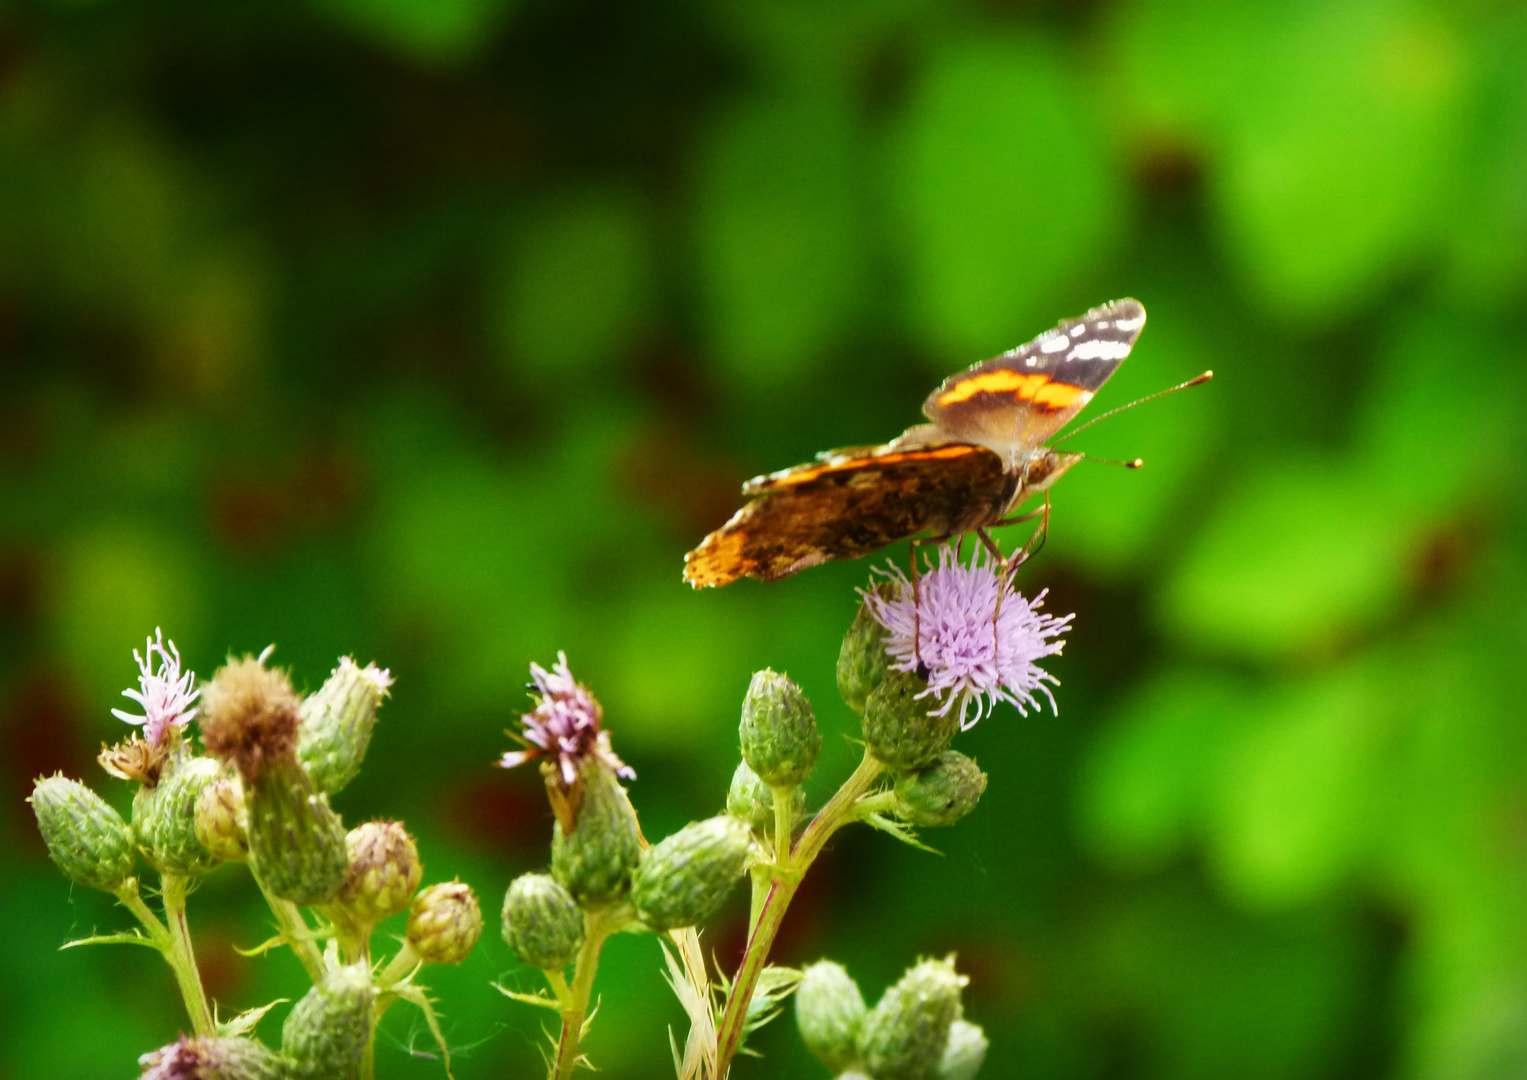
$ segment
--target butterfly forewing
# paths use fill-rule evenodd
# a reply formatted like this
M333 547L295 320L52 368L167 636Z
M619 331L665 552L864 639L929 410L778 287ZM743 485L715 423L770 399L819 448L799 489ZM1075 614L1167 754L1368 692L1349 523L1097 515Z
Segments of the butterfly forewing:
M1012 463L1043 443L1081 410L1129 354L1145 322L1145 308L1133 299L1124 299L1093 309L1078 318L1062 321L1056 328L1013 350L976 365L946 380L925 402L924 414L954 437L991 447Z

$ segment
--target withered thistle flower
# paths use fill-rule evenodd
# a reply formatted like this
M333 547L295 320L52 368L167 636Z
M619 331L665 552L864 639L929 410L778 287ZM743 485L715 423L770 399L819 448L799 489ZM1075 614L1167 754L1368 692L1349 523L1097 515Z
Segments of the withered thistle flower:
M267 888L276 895L306 906L331 900L345 882L349 868L345 828L296 757L299 700L285 673L266 668L259 658L248 657L225 664L206 688L200 725L208 752L231 763L238 769L245 801L250 861Z
M598 759L624 779L635 779L635 772L612 751L607 731L602 730L602 708L587 687L576 682L570 672L565 653L559 651L557 662L550 671L533 662L530 666L532 681L528 688L536 702L534 710L521 716L523 732L510 734L526 746L523 750L506 752L497 764L509 769L537 758L542 758L541 771L547 787L549 801L565 833L573 832L582 796L582 763L589 758Z
M278 1055L257 1041L249 1038L182 1036L179 1041L143 1055L138 1060L143 1071L140 1080L281 1080L285 1073L284 1064Z
M170 758L169 746L165 743L150 743L135 734L126 740L110 746L103 743L97 761L107 773L120 779L141 783L147 788L153 788L157 784Z

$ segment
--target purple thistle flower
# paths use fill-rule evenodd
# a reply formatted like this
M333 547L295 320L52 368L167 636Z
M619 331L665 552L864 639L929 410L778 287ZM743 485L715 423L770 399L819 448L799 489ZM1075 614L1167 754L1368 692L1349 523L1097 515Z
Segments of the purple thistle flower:
M144 726L145 741L152 746L161 746L169 726L183 727L196 715L197 709L189 707L200 695L201 689L192 689L195 679L194 672L181 673L181 659L173 642L165 642L161 629L157 628L155 637L149 638L143 656L134 650L134 659L140 666L139 690L124 690L122 695L137 701L146 714L141 717L116 708L111 710L114 716L130 724ZM155 661L156 654L158 658L157 672Z
M887 632L885 647L897 670L926 669L927 691L943 704L934 713L941 716L958 705L961 729L969 729L1001 701L1011 702L1022 714L1041 705L1035 694L1042 694L1056 712L1055 700L1047 684L1059 685L1058 680L1037 666L1035 660L1062 652L1065 641L1056 637L1068 628L1074 616L1056 617L1038 612L1046 592L1029 601L1016 591L980 546L968 566L959 562L950 546L943 546L939 558L919 580L916 605L912 584L900 567L880 571L897 587L890 600L861 589L866 606ZM972 703L975 716L966 721Z
M537 700L536 708L521 717L523 732L515 737L525 744L525 750L506 752L498 763L501 767L512 768L538 757L547 757L555 772L547 777L549 785L554 780L563 791L575 788L579 779L579 767L586 758L593 757L601 760L623 778L635 779L635 772L616 756L611 748L608 733L602 730L602 708L587 687L577 683L571 675L564 652L559 652L557 662L549 672L536 663L530 665L532 694Z

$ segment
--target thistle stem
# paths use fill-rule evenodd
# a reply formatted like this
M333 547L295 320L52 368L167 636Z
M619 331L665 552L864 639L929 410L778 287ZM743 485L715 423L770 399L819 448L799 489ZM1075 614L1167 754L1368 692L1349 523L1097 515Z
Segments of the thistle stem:
M619 922L608 917L606 908L585 913L585 939L576 958L575 974L562 1010L562 1026L557 1048L557 1055L550 1075L553 1080L569 1080L579 1059L579 1048L601 950L606 939L616 928Z
M375 1080L375 1043L377 1030L382 1017L397 997L394 987L418 968L421 962L406 940L400 950L373 978L378 992L372 1009L372 1020L357 1080Z
M199 1035L213 1034L213 1025L193 958L188 969L174 933L152 911L142 899L136 879L130 879L116 894L118 900L136 916L174 973L195 1033ZM184 895L182 878L179 918L171 911L169 879L165 879L166 916L172 925L178 923L184 933ZM184 954L189 956L189 942L187 934Z
M195 959L185 913L188 880L184 875L166 874L162 876L162 900L165 917L165 957L175 973L194 1032L200 1036L209 1036L215 1033L215 1027Z
M775 821L775 862L782 867L787 864L790 857L793 823L793 803L795 787L772 787L772 793Z
M835 830L853 819L855 805L886 767L866 751L858 767L814 818L792 850L777 854L772 883L758 907L744 955L732 984L717 1035L717 1060L710 1080L725 1080L732 1060L741 1045L750 1003L786 911L807 870ZM781 801L776 794L776 815Z
M276 919L283 938L291 950L302 964L312 983L316 985L321 982L328 970L322 954L313 938L311 930L297 905L271 893L251 864L251 872Z

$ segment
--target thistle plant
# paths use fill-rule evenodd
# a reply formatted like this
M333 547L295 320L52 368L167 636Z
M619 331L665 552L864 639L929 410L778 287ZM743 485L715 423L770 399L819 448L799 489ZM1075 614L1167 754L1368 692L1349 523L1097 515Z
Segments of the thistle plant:
M950 747L954 738L1007 702L1022 711L1054 704L1055 680L1037 661L1060 652L1071 617L1053 618L1015 590L1006 571L979 550L967 564L946 547L916 584L898 569L877 571L844 638L837 669L840 694L859 720L864 757L833 796L808 817L801 785L816 768L824 736L804 690L781 672L756 672L740 709L739 757L725 794L725 810L648 846L624 785L636 776L614 753L602 710L592 692L574 679L562 654L551 670L531 665L533 705L514 736L524 747L502 757L505 768L538 760L556 819L548 872L525 873L510 885L501 913L503 937L520 961L543 972L548 991L534 995L499 987L510 998L556 1012L560 1022L549 1053L549 1077L564 1080L587 1061L582 1050L600 948L613 932L653 933L661 938L668 980L689 1016L690 1032L673 1059L678 1077L723 1080L750 1035L774 1018L793 991L800 1032L809 1049L841 1080L971 1080L985 1059L986 1039L980 1028L964 1019L960 993L966 982L949 959L917 963L871 1010L844 968L826 961L799 971L769 965L770 950L795 894L827 841L844 826L862 822L922 848L914 830L951 826L975 809L989 779L972 758ZM744 876L752 883L747 947L735 972L712 969L699 946L699 932Z
M554 821L545 865L510 882L501 907L501 935L519 962L542 973L546 989L532 994L498 985L502 994L552 1013L547 1075L564 1080L584 1065L601 950L614 933L650 934L659 940L661 968L691 1025L673 1060L680 1080L723 1080L751 1035L779 1015L792 992L799 1031L808 1049L840 1080L972 1080L985 1057L986 1036L962 1015L963 978L950 959L919 961L870 1008L845 968L826 960L798 970L770 964L771 949L796 893L831 836L859 822L921 848L917 830L952 826L976 809L989 778L952 740L1005 703L1021 711L1054 705L1055 680L1037 661L1060 652L1070 620L1044 614L981 549L967 564L945 547L915 583L898 568L876 571L844 636L837 664L838 690L858 723L862 760L825 803L810 812L801 786L816 770L825 736L804 690L781 671L755 673L739 710L737 764L715 800L725 808L649 843L627 788L637 775L616 753L598 698L572 675L565 653L548 669L531 663L531 701L499 766L539 768ZM204 684L183 667L176 647L156 631L138 660L140 713L113 712L142 730L100 753L103 769L132 786L129 816L78 779L39 778L30 800L50 854L66 877L115 896L142 927L72 944L136 941L162 953L184 998L188 1031L140 1059L143 1075L158 1080L373 1080L378 1021L399 1000L420 1009L450 1074L450 1055L422 977L430 965L460 964L478 943L483 919L475 891L459 879L426 884L418 845L401 821L375 820L347 829L329 800L358 774L392 679L387 671L343 657L321 689L304 698L266 653L231 659ZM255 1030L273 1003L254 1006L222 1022L204 993L188 929L187 898L195 880L229 865L244 867L270 907L276 935L255 951L289 948L311 982L286 1015L278 1047L260 1040ZM745 881L750 885L746 949L734 971L707 960L699 935ZM403 916L406 930L389 957L376 954L377 927ZM158 912L144 900L144 881L159 898Z
M111 711L143 731L103 750L98 760L108 774L132 784L130 819L83 782L57 775L37 780L30 801L53 861L73 881L110 893L139 920L140 929L94 936L71 945L129 942L147 945L162 953L182 994L189 1033L139 1059L144 1076L160 1080L322 1080L373 1077L376 1022L400 998L421 1009L450 1067L433 1004L418 977L426 963L458 963L474 946L482 925L474 893L459 881L419 888L423 870L414 841L398 821L369 822L347 832L327 797L352 779L362 764L378 710L392 683L388 672L344 657L320 690L304 699L283 671L267 666L268 654L231 660L204 685L182 667L179 651L156 630L142 654L134 653L140 671L138 688L124 691L144 712ZM204 991L188 928L187 898L195 880L228 864L244 864L269 903L278 935L257 949L291 948L313 983L288 1014L278 1050L255 1038L255 1027L275 1003L258 1005L221 1022ZM407 939L385 963L372 959L372 938L378 922L409 910ZM187 726L195 719L204 752L198 752ZM144 899L144 882L160 901L157 913Z

